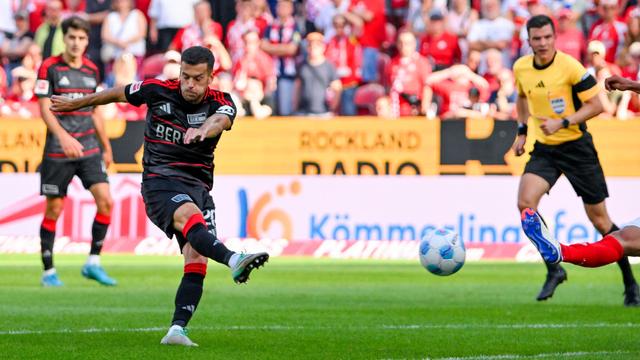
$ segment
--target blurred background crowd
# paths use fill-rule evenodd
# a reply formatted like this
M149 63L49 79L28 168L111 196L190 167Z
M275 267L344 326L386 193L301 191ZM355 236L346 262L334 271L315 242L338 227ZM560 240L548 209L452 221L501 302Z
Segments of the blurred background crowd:
M87 56L100 67L104 89L148 78L173 79L179 77L180 51L191 46L202 45L211 49L216 57L214 87L233 94L241 114L264 118L271 116L312 115L319 118L335 115L377 115L382 117L417 116L446 119L473 116L486 116L505 120L514 118L516 93L511 67L515 59L530 52L525 25L531 15L547 14L556 20L557 48L575 57L600 81L614 73L636 80L640 69L640 5L634 0L241 0L0 0L0 114L27 118L40 116L33 90L37 71L43 59L60 54L64 49L60 22L73 13L86 18L92 25ZM600 95L607 115L625 119L640 113L640 103L634 94L601 91ZM130 120L144 119L144 110L123 106L113 115Z

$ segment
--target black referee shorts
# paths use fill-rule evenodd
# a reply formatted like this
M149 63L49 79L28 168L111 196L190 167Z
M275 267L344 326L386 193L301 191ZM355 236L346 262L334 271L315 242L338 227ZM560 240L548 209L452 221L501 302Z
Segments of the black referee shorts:
M85 189L89 189L93 185L99 183L108 183L108 178L101 154L98 154L75 160L60 160L44 157L40 167L41 184L40 191L41 195L57 197L66 197L68 186L73 178L76 174L80 179Z
M581 138L557 145L547 145L536 142L530 158L523 172L535 174L545 179L552 187L562 173L566 176L578 196L580 196L585 204L597 204L606 199L609 195L604 175L591 135L586 131Z
M202 211L209 232L217 237L215 221L215 206L212 198L209 192L205 187L169 178L161 177L156 177L143 180L141 190L147 215L152 222L157 226L171 239L175 233L181 250L187 241L180 232L175 231L173 224L173 217L176 210L185 203L192 202Z

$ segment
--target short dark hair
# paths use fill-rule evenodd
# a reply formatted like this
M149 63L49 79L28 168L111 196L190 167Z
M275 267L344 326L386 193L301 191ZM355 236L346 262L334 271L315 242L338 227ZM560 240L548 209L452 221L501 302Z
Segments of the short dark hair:
M545 15L537 15L532 17L528 20L526 24L527 34L531 33L530 32L530 29L535 28L541 28L547 25L550 25L553 33L555 34L555 26L553 21L549 16Z
M212 71L214 64L215 60L213 55L211 51L207 48L200 46L194 46L185 50L182 54L181 58L181 62L191 65L197 65L202 63L206 63L208 71Z
M78 16L74 15L64 20L61 24L62 30L64 35L66 35L69 29L72 28L77 30L81 30L85 31L88 36L90 32L90 25L88 21Z

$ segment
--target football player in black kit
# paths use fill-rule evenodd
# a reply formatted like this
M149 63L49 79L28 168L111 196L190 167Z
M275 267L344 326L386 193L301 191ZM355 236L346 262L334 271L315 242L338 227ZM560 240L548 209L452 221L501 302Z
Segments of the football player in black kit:
M53 249L56 226L56 222L61 215L68 186L74 176L78 176L85 188L89 190L95 199L97 210L92 227L92 239L89 257L81 272L86 278L95 280L104 285L115 285L116 281L108 276L100 264L100 254L110 221L112 203L106 170L112 158L110 144L103 125L102 118L93 113L93 107L83 107L68 113L53 112L49 109L51 102L49 98L53 95L68 98L78 98L95 92L99 82L98 68L83 55L88 45L89 23L75 15L62 22L63 40L65 44L65 51L60 55L45 59L40 67L34 91L37 96L42 117L47 127L47 134L42 163L40 168L41 178L41 195L46 196L46 209L40 229L41 247L41 256L44 267L44 273L41 281L43 286L62 286L53 264Z
M233 280L237 283L243 283L247 281L252 270L261 266L268 260L269 255L264 252L253 254L238 254L228 249L217 239L214 212L214 203L210 194L213 184L213 153L223 131L231 129L237 111L229 94L209 88L212 77L214 58L210 50L196 45L183 51L179 80L163 81L152 79L102 91L82 98L75 99L59 96L52 97L51 110L69 112L88 106L93 106L116 102L128 102L137 106L146 103L148 107L144 144L142 194L146 207L147 216L170 237L175 235L185 260L184 274L177 291L172 325L161 343L196 346L187 336L184 329L197 307L202 294L208 258L230 267Z

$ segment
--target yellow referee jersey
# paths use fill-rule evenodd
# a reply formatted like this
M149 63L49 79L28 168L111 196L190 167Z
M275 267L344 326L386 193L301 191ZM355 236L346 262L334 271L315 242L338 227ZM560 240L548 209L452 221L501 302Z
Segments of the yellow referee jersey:
M528 120L529 125L534 128L536 140L545 144L554 145L578 139L586 129L586 124L570 125L567 129L562 128L552 135L546 136L540 128L542 121L537 117L542 116L558 119L569 116L574 113L581 107L582 103L597 95L600 89L594 77L589 74L579 61L564 53L557 51L553 60L545 66L539 66L535 64L533 55L524 56L518 59L513 66L513 70L518 92L526 96L529 110L531 116Z

